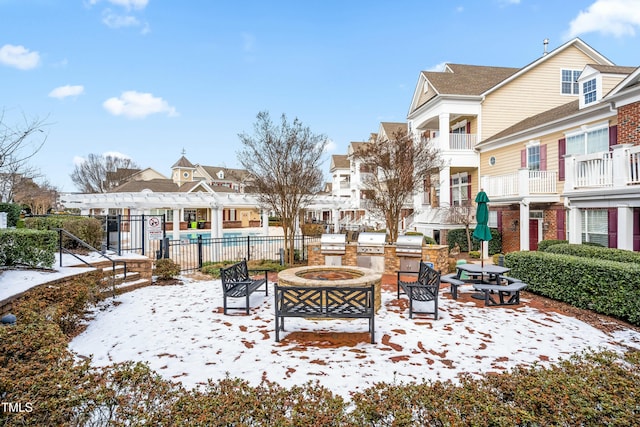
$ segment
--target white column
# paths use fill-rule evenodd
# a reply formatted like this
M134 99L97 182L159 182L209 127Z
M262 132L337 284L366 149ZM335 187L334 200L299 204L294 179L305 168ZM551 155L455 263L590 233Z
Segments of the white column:
M529 209L529 205L528 201L520 201L520 215L519 219L520 235L520 251L530 251L529 240L529 220L530 214Z
M629 177L629 161L626 156L627 149L633 146L630 144L620 144L612 147L613 188L626 188Z
M180 238L180 227L181 209L173 209L173 218L172 225L173 223L172 239L175 240L179 240Z
M216 206L212 206L211 231L211 238L223 238L223 231L222 227L223 219L222 220L223 208Z
M629 207L628 205L617 205L617 245L618 249L633 250L633 207Z
M333 209L332 208L331 213L333 224L333 231L334 233L338 233L340 231L339 224L339 210L337 209Z
M521 197L528 197L530 193L529 190L529 172L528 168L520 168L518 171L518 195Z
M440 170L439 182L440 186L439 193L439 206L447 208L451 205L451 200L450 177L450 168L447 166Z
M582 243L582 219L581 212L578 208L574 207L569 207L569 225L568 229L569 233L569 243L576 244Z
M444 151L448 151L450 148L449 140L450 118L450 113L441 113L439 116L439 146L440 150Z
M575 182L574 184L575 177L575 157L572 155L564 155L565 169L565 176L564 191L574 191Z
M266 236L270 235L269 234L269 212L265 209L261 211L261 217L263 234Z

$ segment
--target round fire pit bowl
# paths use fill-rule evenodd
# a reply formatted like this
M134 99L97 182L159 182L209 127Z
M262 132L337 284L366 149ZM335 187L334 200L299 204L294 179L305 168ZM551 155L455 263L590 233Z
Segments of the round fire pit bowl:
M366 286L374 285L375 293L375 307L376 313L379 309L381 304L381 280L382 274L370 269L356 266L333 266L321 265L319 266L308 266L292 268L284 270L278 273L278 284L285 286L313 287L334 286L343 286L347 287Z

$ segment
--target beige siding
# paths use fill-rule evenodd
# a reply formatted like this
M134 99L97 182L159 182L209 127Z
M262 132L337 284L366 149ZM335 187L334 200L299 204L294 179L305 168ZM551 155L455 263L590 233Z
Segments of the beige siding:
M575 47L571 47L539 65L520 77L488 95L483 104L482 139L485 139L514 124L526 118L574 100L577 95L561 95L561 69L582 70L588 63L593 63L593 59L587 56Z
M498 176L516 173L521 164L521 151L530 140L526 140L511 145L480 153L480 160L482 176ZM570 132L583 125L590 126L601 123L601 120L585 123L557 132L546 135L537 139L541 145L546 145L547 163L546 171L550 171L559 172L559 148L558 141L565 137L565 132ZM557 193L562 194L564 190L563 186L565 182L557 180ZM617 124L617 116L612 115L608 126L612 126ZM489 159L494 156L496 160L495 166L490 166Z
M603 98L605 96L622 81L624 77L616 76L611 76L603 75L602 80L602 94Z

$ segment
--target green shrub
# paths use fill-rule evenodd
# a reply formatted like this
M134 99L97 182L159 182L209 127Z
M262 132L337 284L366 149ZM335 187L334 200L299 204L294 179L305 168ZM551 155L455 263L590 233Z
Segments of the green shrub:
M592 258L602 259L621 262L635 263L640 264L640 253L626 250L611 248L606 248L601 246L580 244L571 244L566 243L562 244L557 244L547 248L546 252Z
M616 317L640 326L640 263L625 263L601 259L534 251L508 253L505 257L506 266L511 269L510 274L528 284L527 290L581 308Z
M175 278L180 275L181 269L180 265L176 263L170 258L163 258L155 261L154 265L153 274L162 280L166 280Z
M96 218L70 215L50 215L45 217L30 217L25 219L25 226L30 229L47 230L61 228L77 237L85 242L93 248L97 250L101 249L102 242L104 233L102 221ZM80 249L87 249L76 241L63 235L62 244L64 248L73 250Z
M548 240L543 240L538 243L538 248L537 250L542 252L547 250L547 248L554 245L568 243L568 241L566 240L562 240L550 239Z
M424 237L423 243L426 244L437 244L436 240L433 238L429 236L424 236L423 233L413 231L409 231L404 234L409 235L423 235Z
M469 257L473 259L479 259L480 257L480 252L478 251L470 251L469 253Z
M20 220L20 215L22 211L22 207L18 204L12 203L0 203L0 212L7 212L7 227L17 227L18 223Z
M454 247L456 243L459 245L461 252L469 252L467 241L466 230L462 228L463 229L453 229L448 231L447 236L447 240L450 251ZM488 255L493 255L502 251L502 237L500 232L496 229L490 228L492 238L489 242L488 249ZM471 250L480 250L481 241L472 237L472 246ZM471 236L474 230L475 229L470 229Z
M48 231L21 229L6 229L0 230L0 265L7 266L23 266L35 268L51 268L55 261L55 254L57 247L58 235L53 231Z

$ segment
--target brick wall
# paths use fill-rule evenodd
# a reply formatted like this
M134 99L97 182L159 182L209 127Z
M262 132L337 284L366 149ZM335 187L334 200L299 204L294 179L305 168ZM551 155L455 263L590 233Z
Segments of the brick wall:
M448 272L449 265L448 260L449 251L447 246L441 245L427 245L422 247L422 260L432 262L435 269L440 271L444 274ZM394 245L386 245L384 256L384 274L395 274L400 268L400 258L396 256L396 249ZM320 243L309 243L308 261L308 265L312 266L319 265L325 265L325 255L321 254ZM347 243L345 253L342 257L342 266L357 266L357 243Z
M640 102L638 102L618 108L618 144L627 144L640 145Z

